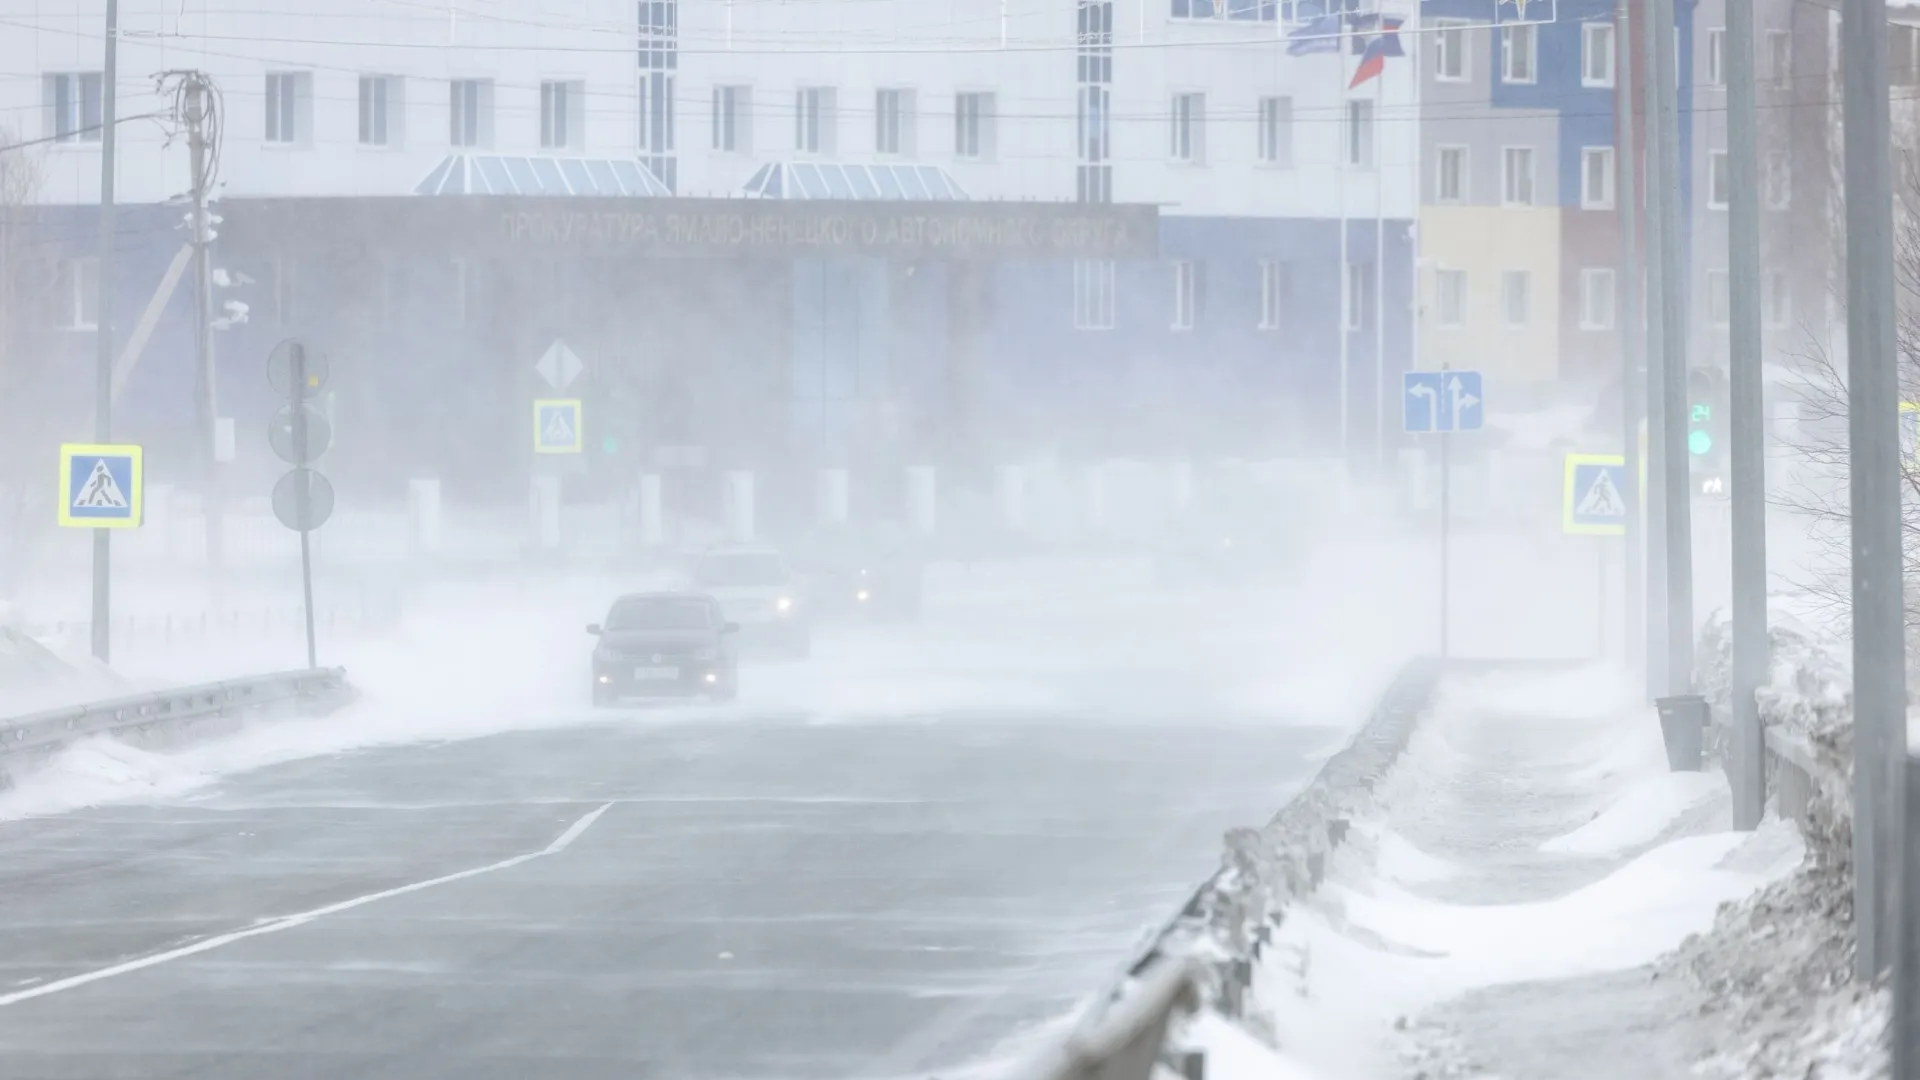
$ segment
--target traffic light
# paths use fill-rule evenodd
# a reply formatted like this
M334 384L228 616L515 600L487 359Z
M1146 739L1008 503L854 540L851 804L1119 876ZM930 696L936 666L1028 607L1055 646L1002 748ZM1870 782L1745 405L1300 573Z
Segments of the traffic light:
M1728 449L1728 385L1725 371L1716 367L1695 367L1689 371L1687 450L1696 494L1721 495L1726 491L1726 468Z

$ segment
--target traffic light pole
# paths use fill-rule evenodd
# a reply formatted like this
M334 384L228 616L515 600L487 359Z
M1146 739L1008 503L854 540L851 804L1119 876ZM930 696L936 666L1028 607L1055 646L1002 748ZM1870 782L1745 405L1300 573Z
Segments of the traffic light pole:
M1664 36L1657 0L1640 0L1642 15L1640 34L1641 129L1646 165L1647 188L1641 210L1645 250L1645 397L1647 464L1643 472L1646 546L1646 688L1650 699L1668 693L1670 665L1668 638L1667 554L1670 546L1665 493L1668 474L1664 464L1669 453L1681 453L1681 447L1667 445L1665 372L1665 312L1671 301L1666 289L1664 249L1664 147L1655 118L1660 68L1659 39L1671 33L1671 18L1666 19ZM1673 71L1670 49L1667 72Z
M1644 592L1643 575L1644 531L1641 476L1640 428L1645 369L1633 337L1641 321L1639 254L1636 235L1641 215L1633 101L1633 24L1628 0L1618 0L1615 13L1616 196L1620 224L1621 256L1615 284L1621 358L1624 483L1622 495L1625 500L1623 578L1623 657L1628 668L1645 661L1639 647L1644 635Z
M1668 297L1661 305L1661 398L1658 425L1663 433L1660 461L1662 475L1661 496L1665 519L1667 694L1684 694L1693 687L1692 548L1686 402L1687 375L1685 307ZM1663 286L1674 293L1685 294L1680 252L1677 111L1678 78L1674 24L1674 0L1649 0L1656 56L1650 81L1656 92L1650 144L1657 142L1659 170L1650 186L1658 201L1660 241L1657 253Z
M1728 115L1730 346L1729 376L1731 497L1731 597L1730 760L1728 764L1734 828L1741 830L1757 829L1765 810L1764 732L1755 696L1769 668L1762 359L1761 266L1753 5L1736 1L1726 5L1725 51Z

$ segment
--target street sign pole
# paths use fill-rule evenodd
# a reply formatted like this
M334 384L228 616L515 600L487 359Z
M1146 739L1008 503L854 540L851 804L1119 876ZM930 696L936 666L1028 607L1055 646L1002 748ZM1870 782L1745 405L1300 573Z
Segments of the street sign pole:
M105 52L101 94L101 162L99 208L98 296L96 303L97 346L96 367L95 442L108 445L112 440L112 397L114 336L112 308L116 238L115 186L116 166L118 0L106 0ZM92 572L91 643L94 657L103 663L110 662L110 531L98 528L93 531Z
M1631 17L1629 0L1618 0L1615 28L1616 88L1615 92L1617 196L1622 254L1616 280L1622 383L1621 400L1626 482L1621 491L1627 507L1623 545L1623 623L1625 667L1644 669L1646 662L1641 643L1645 636L1644 527L1641 511L1639 440L1645 372L1640 349L1635 347L1634 336L1642 319L1640 296L1641 273L1637 231L1643 214L1637 160L1633 73L1633 31L1638 28Z
M1646 539L1643 569L1645 588L1646 693L1649 699L1666 694L1669 683L1667 561L1669 546L1666 503L1666 447L1664 371L1666 364L1664 331L1665 309L1670 303L1661 253L1664 248L1664 148L1655 118L1661 78L1677 79L1670 65L1661 77L1658 43L1660 36L1673 34L1671 18L1662 25L1656 0L1639 0L1641 12L1638 70L1641 96L1639 132L1645 165L1645 195L1640 209L1644 278L1644 384L1643 407L1646 418L1646 468L1633 481L1644 489L1642 531ZM1634 333L1635 327L1627 327L1622 333Z
M1660 490L1665 515L1667 695L1689 693L1694 685L1691 506L1685 397L1687 386L1686 308L1671 297L1661 305L1662 349L1660 423L1662 433L1660 462L1663 480ZM1656 55L1652 83L1657 93L1657 112L1647 128L1660 149L1652 190L1659 194L1660 242L1657 254L1663 287L1678 296L1685 296L1684 271L1680 255L1678 103L1674 0L1651 0Z
M1439 652L1443 658L1450 656L1451 466L1451 435L1457 431L1479 431L1484 424L1485 394L1481 371L1455 371L1445 364L1439 371L1410 371L1403 374L1403 430L1411 434L1438 434L1440 445L1439 482L1440 491L1439 550Z
M300 537L304 612L308 668L317 668L317 657L311 563L310 528L310 483L299 482L295 484L297 511L301 525L299 532ZM306 350L303 344L297 343L292 346L292 416L294 443L299 458L298 465L303 471L308 463L305 396L307 378L306 367Z

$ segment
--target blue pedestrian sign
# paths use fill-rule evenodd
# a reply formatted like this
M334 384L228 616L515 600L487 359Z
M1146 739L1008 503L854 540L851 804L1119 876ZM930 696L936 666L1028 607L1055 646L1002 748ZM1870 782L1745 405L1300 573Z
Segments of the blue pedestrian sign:
M64 527L89 528L136 528L141 524L143 487L142 447L135 445L63 444L60 449L60 470L58 524Z
M1477 371L1410 371L1403 374L1403 427L1407 433L1436 433L1478 431L1484 426L1484 402L1482 374Z
M1563 531L1570 534L1603 535L1624 535L1627 505L1624 493L1627 479L1625 462L1621 455L1587 454L1567 454L1565 460L1563 499Z
M581 401L577 399L543 399L534 401L534 453L539 454L581 454L584 446L581 418Z

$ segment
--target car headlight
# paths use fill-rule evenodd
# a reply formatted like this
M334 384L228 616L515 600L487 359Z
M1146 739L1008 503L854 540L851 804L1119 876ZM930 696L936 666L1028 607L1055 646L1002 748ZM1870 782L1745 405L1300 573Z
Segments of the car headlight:
M790 611L794 605L793 598L784 596L775 601L777 610L784 613Z
M857 601L861 602L865 602L870 599L870 594L868 590L862 589L857 591L856 596Z

